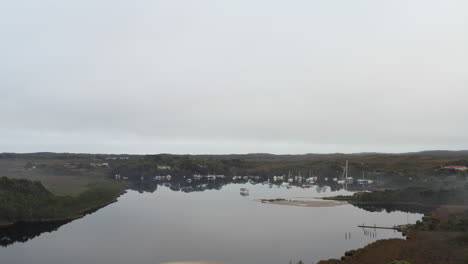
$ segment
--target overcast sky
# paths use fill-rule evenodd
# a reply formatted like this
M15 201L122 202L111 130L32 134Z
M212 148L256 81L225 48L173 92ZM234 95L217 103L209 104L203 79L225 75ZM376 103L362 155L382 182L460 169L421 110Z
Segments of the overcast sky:
M127 1L106 0L50 1L0 0L0 152L28 152L45 151L99 153L238 153L260 152L283 153L366 152L400 152L433 149L468 149L468 0L443 0L322 0L284 1L266 0L204 1L153 0Z

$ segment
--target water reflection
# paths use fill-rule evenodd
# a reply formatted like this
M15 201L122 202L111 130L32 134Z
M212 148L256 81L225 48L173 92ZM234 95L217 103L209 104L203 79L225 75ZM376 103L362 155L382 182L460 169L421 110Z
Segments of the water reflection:
M379 205L373 204L356 204L355 206L370 212L387 212L387 213L399 211L404 212L411 213L415 213L426 214L431 212L434 208L435 207L418 205L404 204L377 204Z
M138 191L140 193L157 193L159 188L176 192L182 192L186 193L201 192L212 190L220 190L226 186L233 184L240 187L237 189L240 196L248 196L251 194L249 189L243 186L249 186L253 188L259 185L265 194L268 189L270 192L281 191L289 193L302 193L299 191L310 191L310 194L323 194L321 196L327 196L325 194L343 190L343 186L332 181L326 182L320 181L303 183L303 181L297 179L290 181L280 180L274 181L268 178L252 177L226 178L227 177L213 178L202 177L158 178L142 178L130 179L133 184L132 190ZM7 247L17 242L24 243L44 233L57 231L62 226L71 221L63 221L61 222L37 223L19 223L8 227L0 228L0 246ZM384 211L389 212L400 211L414 213L426 213L429 208L418 208L413 206L377 205L357 205L355 206L370 212L380 212ZM376 237L376 230L372 231L364 231L366 236ZM352 238L351 231L344 234L347 241ZM353 188L347 185L348 191ZM363 186L357 186L361 191Z
M281 197L297 199L329 196L351 193L342 190L332 193L334 187L315 183L307 188L290 183L289 188L260 179L243 179L235 181L224 179L203 179L188 181L182 178L161 181L141 180L135 183L135 191L130 191L120 197L119 201L85 217L62 226L51 226L17 227L4 232L6 247L0 249L0 263L67 263L71 264L90 263L112 264L139 263L145 264L187 260L198 260L217 261L229 264L251 263L262 264L283 264L295 259L301 259L308 263L320 260L339 257L347 250L359 248L378 239L403 238L392 230L381 230L364 232L359 226L364 222L369 225L388 226L408 223L406 213L371 212L349 205L330 207L310 207L264 204L253 200L263 198L269 199ZM240 188L249 189L249 196L240 197ZM413 223L423 215L410 214L409 221ZM51 233L39 236L42 231Z
M52 222L30 223L18 223L11 226L0 228L0 244L2 247L6 247L15 243L18 242L24 243L46 232L52 232L58 230L58 228L71 221L60 221L58 222Z
M131 189L141 192L139 193L156 191L158 186L165 186L174 191L193 192L198 192L208 190L221 190L225 185L232 184L266 185L270 188L284 188L289 189L294 187L297 188L307 189L312 188L318 193L330 191L334 192L339 190L356 191L364 191L369 190L370 184L357 184L346 183L342 184L330 178L323 178L313 177L309 178L278 176L271 177L249 176L239 176L227 177L220 175L210 175L204 176L198 175L178 177L172 177L168 175L166 176L144 177L126 177L127 180L131 181L133 185Z

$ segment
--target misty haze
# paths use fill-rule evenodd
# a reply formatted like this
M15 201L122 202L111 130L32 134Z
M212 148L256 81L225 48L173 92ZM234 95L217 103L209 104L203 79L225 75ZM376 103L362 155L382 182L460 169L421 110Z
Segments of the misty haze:
M18 0L0 2L0 263L193 264L376 264L468 264L468 24L468 2L459 0L331 1L244 1L185 0L99 1Z

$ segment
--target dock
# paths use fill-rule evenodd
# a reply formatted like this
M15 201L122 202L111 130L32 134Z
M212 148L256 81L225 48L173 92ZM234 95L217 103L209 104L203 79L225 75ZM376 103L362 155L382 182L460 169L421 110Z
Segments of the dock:
M397 230L399 231L407 227L405 226L398 226L390 227L374 226L360 225L357 227L364 228L381 229L386 229Z

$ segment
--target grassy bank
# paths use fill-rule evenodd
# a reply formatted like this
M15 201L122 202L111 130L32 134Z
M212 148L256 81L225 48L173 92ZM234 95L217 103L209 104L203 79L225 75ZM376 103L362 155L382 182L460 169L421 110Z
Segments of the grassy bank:
M87 190L76 196L63 196L55 195L44 187L40 182L23 179L10 179L3 176L0 180L0 223L6 225L21 222L57 221L74 219L80 217L87 212L106 205L113 202L123 192L126 187L123 183L114 183L100 186L96 186Z

